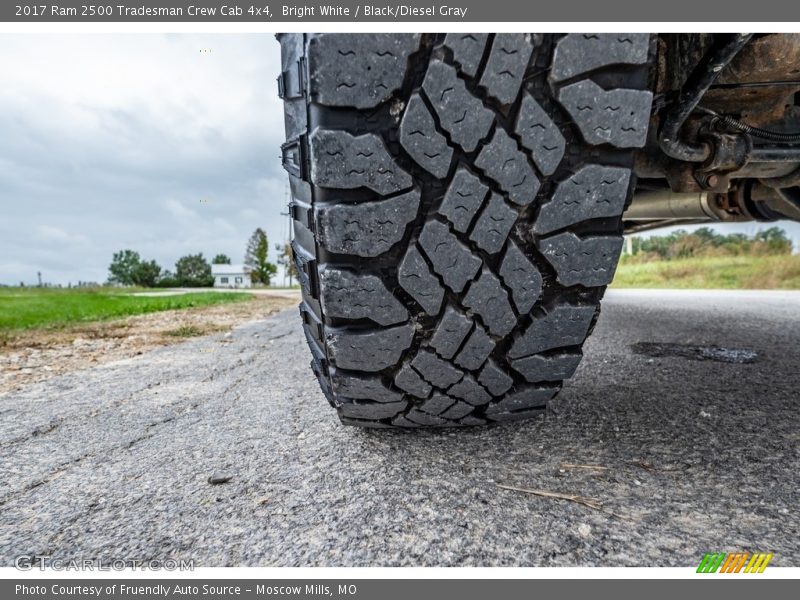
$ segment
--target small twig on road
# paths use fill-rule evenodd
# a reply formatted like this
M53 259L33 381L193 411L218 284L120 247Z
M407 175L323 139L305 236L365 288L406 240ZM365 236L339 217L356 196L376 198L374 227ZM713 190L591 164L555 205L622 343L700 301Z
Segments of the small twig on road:
M562 463L559 468L566 469L578 469L601 470L609 470L609 467L601 465L587 464L582 464Z
M598 500L584 497L573 494L566 494L555 492L511 486L501 484L497 484L498 488L514 491L550 498L565 500L573 502L598 510L602 510L602 502Z
M585 497L575 494L567 494L543 490L524 488L500 484L496 484L499 488L511 491L515 491L547 498L570 501L624 520L633 520L608 510L603 507L603 503L599 500Z

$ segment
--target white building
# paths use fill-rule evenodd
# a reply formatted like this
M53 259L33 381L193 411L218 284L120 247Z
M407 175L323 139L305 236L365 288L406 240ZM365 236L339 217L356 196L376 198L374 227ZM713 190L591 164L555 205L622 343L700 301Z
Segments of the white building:
M236 264L212 264L212 273L214 277L214 288L250 288L252 284L249 272L249 268L244 265Z

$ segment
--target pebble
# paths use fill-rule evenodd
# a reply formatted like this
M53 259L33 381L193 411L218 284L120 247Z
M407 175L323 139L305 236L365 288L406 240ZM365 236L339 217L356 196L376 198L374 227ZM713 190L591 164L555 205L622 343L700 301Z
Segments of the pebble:
M208 479L208 483L213 485L217 485L227 483L232 480L232 476L222 473L213 473Z

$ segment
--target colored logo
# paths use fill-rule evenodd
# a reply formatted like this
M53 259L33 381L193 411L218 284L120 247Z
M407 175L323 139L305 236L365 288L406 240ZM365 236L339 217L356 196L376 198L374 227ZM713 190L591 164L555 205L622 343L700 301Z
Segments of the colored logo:
M697 569L696 573L737 573L741 572L746 573L763 573L773 556L773 553L752 553L745 552L741 553L706 553L700 563Z

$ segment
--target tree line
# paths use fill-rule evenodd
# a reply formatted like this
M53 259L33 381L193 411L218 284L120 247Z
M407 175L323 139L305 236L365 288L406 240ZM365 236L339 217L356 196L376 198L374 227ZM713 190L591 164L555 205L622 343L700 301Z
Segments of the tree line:
M211 287L214 283L211 264L231 264L231 258L224 254L218 254L209 262L202 253L185 255L176 261L174 271L164 269L154 260L144 260L137 251L126 249L114 253L110 264L108 281L113 284L146 287ZM267 235L261 228L257 228L246 243L244 263L248 269L252 284L269 286L277 272L277 266L268 260L269 245ZM286 252L291 252L288 244L278 248L280 264L288 263L293 266L292 260L287 260Z
M781 227L771 227L749 236L743 233L721 234L707 227L702 227L691 233L685 230L677 230L667 235L643 237L633 237L631 241L632 255L624 257L627 262L645 262L659 260L671 260L698 257L712 257L750 255L775 255L792 254L792 241Z

